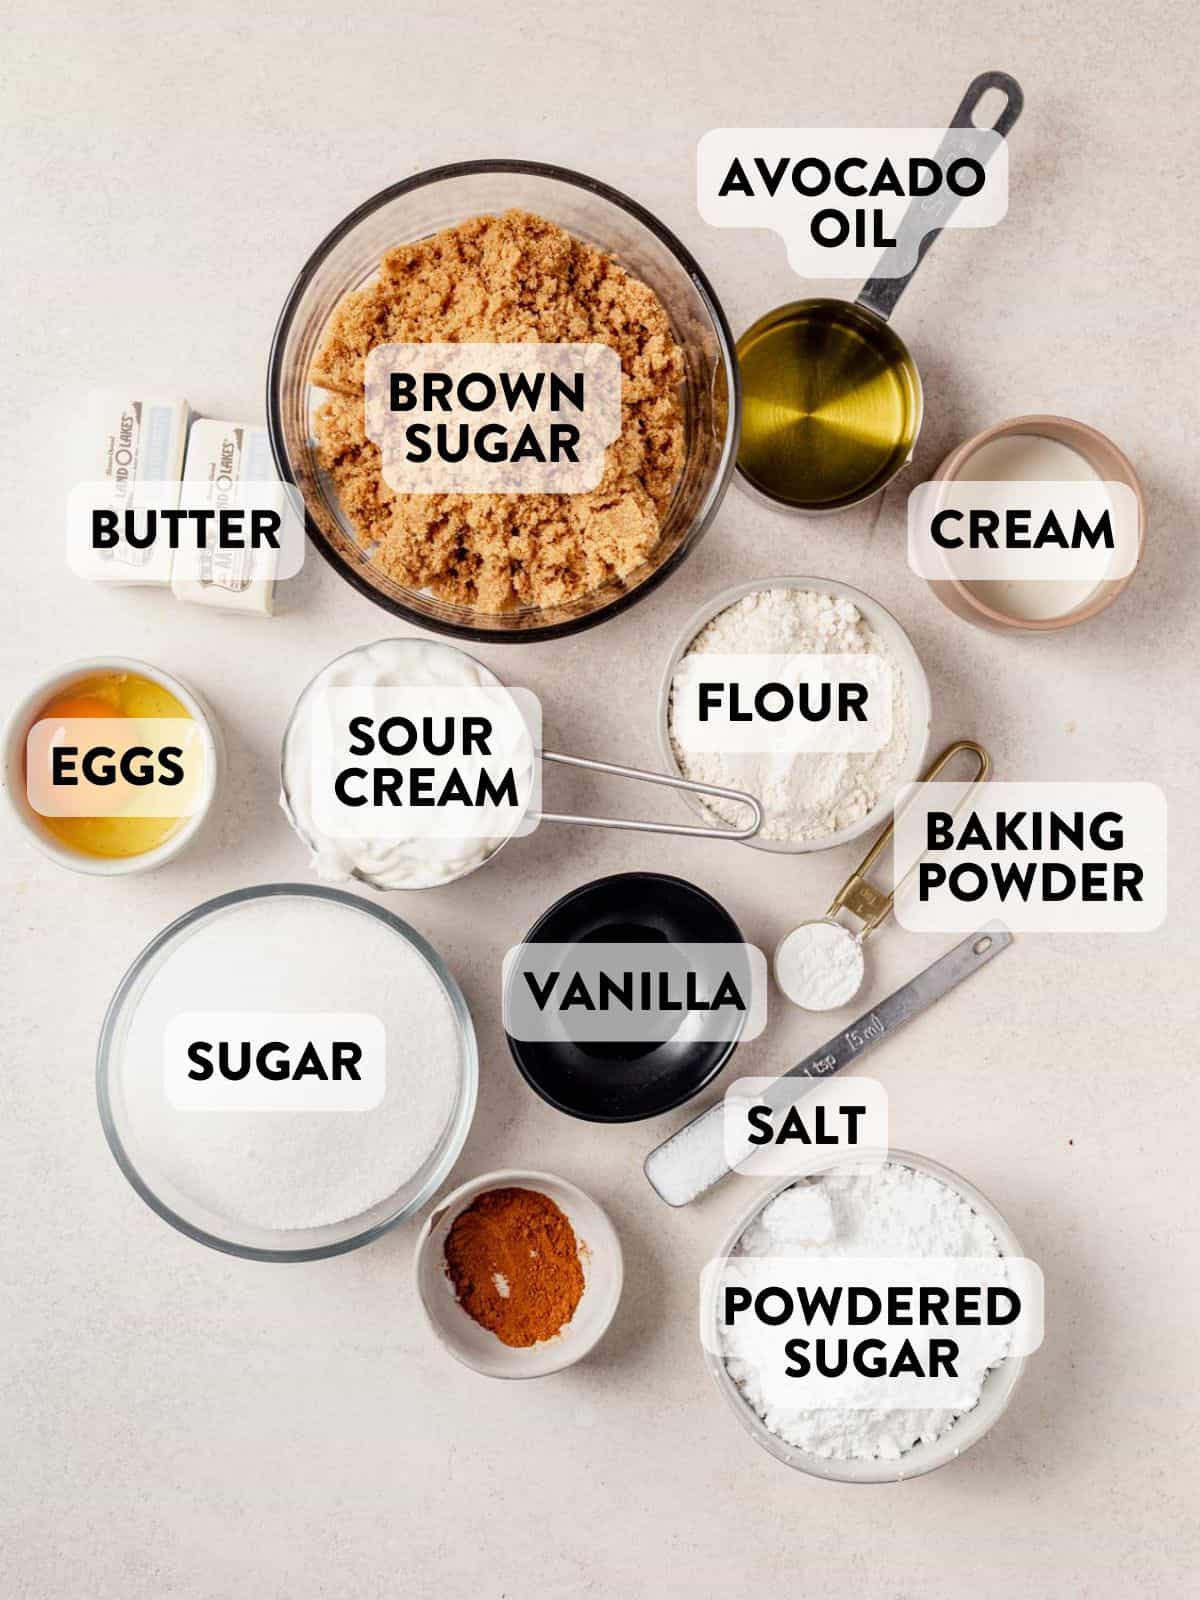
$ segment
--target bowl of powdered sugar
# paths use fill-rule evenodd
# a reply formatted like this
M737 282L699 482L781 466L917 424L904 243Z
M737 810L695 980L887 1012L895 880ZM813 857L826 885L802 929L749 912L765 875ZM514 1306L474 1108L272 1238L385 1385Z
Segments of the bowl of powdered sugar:
M900 787L920 777L928 745L931 715L929 684L909 638L891 613L865 593L836 580L801 577L761 579L725 590L689 619L666 665L660 688L658 714L660 743L665 762L685 779L753 794L762 804L765 819L759 833L743 842L768 851L796 853L825 849L855 840L886 819ZM803 658L842 654L869 657L890 692L890 730L882 747L871 750L784 750L779 740L764 739L761 751L719 751L685 747L679 708L680 688L701 667L704 657L774 657L786 682L800 676ZM745 808L732 801L685 794L685 798L706 820L741 825Z
M285 884L234 891L198 906L169 926L142 951L118 987L103 1025L98 1051L97 1088L102 1123L112 1152L133 1188L159 1216L193 1239L235 1255L262 1260L312 1260L355 1248L416 1213L431 1199L459 1155L474 1112L478 1071L474 1030L461 991L437 954L415 930L380 907L338 890Z
M731 1230L706 1280L702 1313L706 1361L713 1378L741 1424L775 1459L812 1475L841 1482L890 1483L925 1474L957 1458L984 1436L1007 1408L1025 1366L1024 1356L1013 1352L1010 1328L985 1328L961 1359L955 1404L917 1408L908 1403L896 1377L885 1375L841 1380L840 1405L811 1409L783 1401L777 1382L779 1330L747 1317L723 1324L718 1312L728 1285L754 1280L755 1262L777 1274L780 1262L796 1261L795 1282L823 1281L802 1265L855 1259L865 1262L960 1258L975 1263L995 1260L998 1280L1017 1271L1023 1251L1007 1222L981 1193L946 1167L907 1152L893 1151L881 1166L840 1170L781 1184L758 1198Z

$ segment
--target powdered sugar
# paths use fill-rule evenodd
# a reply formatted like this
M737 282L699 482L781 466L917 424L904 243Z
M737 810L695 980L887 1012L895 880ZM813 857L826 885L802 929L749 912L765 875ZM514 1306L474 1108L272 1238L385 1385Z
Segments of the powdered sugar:
M747 1257L830 1258L1000 1257L1001 1251L993 1230L962 1196L932 1175L894 1161L874 1172L829 1174L802 1182L778 1196L747 1226L726 1266L727 1281L737 1280L738 1261ZM1000 1327L982 1330L969 1347L969 1367L963 1371L962 1403L955 1410L862 1408L804 1410L773 1404L765 1391L764 1374L776 1354L777 1331L747 1318L720 1330L725 1366L745 1397L771 1431L786 1442L821 1458L895 1460L919 1442L936 1440L977 1403L990 1369L1005 1357L1011 1346L1010 1330ZM879 1396L895 1379L861 1379L876 1386L872 1392Z
M733 655L865 653L883 656L892 670L892 723L890 740L874 752L732 754L683 750L672 731L672 747L682 774L691 780L750 792L762 802L765 815L759 838L797 843L838 832L870 814L897 779L909 748L911 719L903 671L891 651L850 600L823 592L787 587L761 589L741 598L714 617L689 645L687 655L705 652ZM745 821L743 809L732 802L706 797L702 804L723 820L736 825Z

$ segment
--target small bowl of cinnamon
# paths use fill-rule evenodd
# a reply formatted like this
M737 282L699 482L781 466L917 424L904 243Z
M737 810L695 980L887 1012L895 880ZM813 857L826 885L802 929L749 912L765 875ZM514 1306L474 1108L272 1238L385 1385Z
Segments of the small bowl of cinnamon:
M565 1369L589 1354L607 1330L619 1302L623 1279L623 1258L618 1236L603 1209L575 1185L546 1173L503 1169L480 1177L455 1190L435 1207L419 1235L413 1267L417 1294L429 1324L452 1356L487 1377L534 1378Z

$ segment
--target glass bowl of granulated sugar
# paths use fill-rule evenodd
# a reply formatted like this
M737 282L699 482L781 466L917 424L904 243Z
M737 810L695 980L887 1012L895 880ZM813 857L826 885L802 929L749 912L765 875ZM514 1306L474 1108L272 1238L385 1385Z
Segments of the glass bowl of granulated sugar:
M303 495L310 541L348 583L393 614L437 632L479 641L524 642L571 634L616 615L646 595L682 563L711 524L732 477L740 428L740 385L733 336L711 285L684 245L649 211L604 183L572 171L531 162L487 160L442 167L401 181L358 206L314 249L288 296L275 332L268 373L268 423L276 467ZM376 430L368 434L364 398L370 352L384 345L607 345L621 357L621 431L605 452L603 476L588 492L449 492L445 473L431 492L394 492L408 478L384 467Z
M112 1152L128 1181L155 1213L190 1238L230 1254L268 1262L318 1259L356 1248L417 1213L435 1194L460 1153L474 1112L478 1071L474 1028L459 987L432 946L402 920L361 898L326 888L281 884L235 891L199 905L166 928L141 952L117 988L101 1029L96 1086L102 1123Z

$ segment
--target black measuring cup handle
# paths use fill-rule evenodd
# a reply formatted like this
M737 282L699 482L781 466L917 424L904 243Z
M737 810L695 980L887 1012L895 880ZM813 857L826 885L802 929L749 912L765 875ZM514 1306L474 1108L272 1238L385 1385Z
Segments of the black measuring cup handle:
M905 276L881 277L877 273L864 285L857 298L857 303L886 321L932 245L959 202L960 197L942 189L934 196L912 200L902 219L894 243L881 259L881 263L910 244L915 236L920 235L914 266ZM935 159L945 164L957 154L968 153L957 134L959 130L975 128L973 113L986 92L994 88L1005 96L1005 105L990 129L1005 139L1022 112L1024 101L1023 92L1015 79L1002 71L992 70L980 74L972 81L950 123Z

